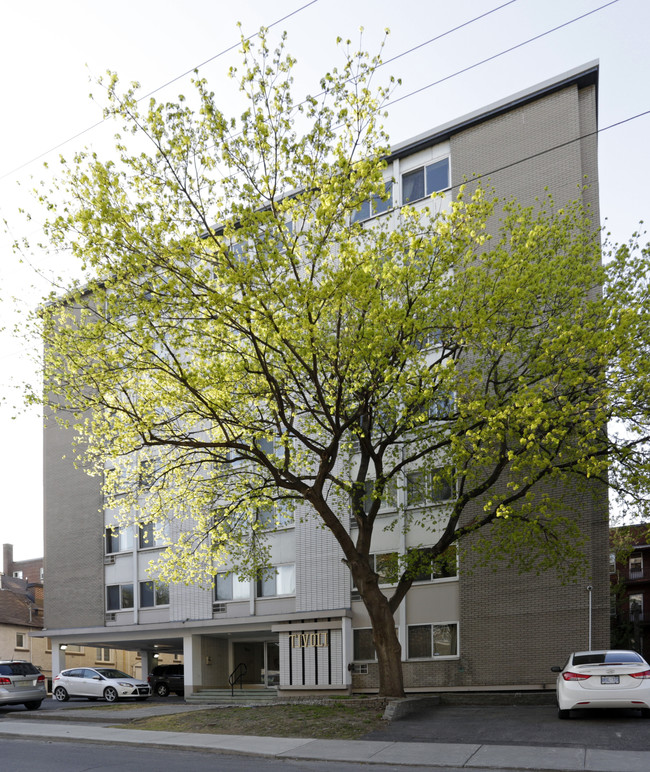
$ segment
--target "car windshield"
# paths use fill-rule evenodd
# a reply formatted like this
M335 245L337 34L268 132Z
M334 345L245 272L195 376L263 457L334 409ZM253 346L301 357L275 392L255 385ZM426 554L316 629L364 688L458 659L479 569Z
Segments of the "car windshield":
M17 675L31 675L40 674L40 672L32 663L24 662L12 662L10 663L6 663L0 664L0 675L6 676Z
M642 657L635 652L627 651L609 651L605 652L589 652L574 656L572 665L599 664L632 663L644 662Z
M96 668L97 672L103 676L108 679L125 678L131 678L127 674L119 670L111 668Z

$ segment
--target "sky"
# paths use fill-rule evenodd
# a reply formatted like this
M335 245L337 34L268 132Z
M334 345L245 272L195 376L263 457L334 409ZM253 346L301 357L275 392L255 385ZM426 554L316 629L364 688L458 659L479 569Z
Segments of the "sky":
M151 0L100 2L96 0L31 0L21 3L1 0L0 75L4 105L0 133L0 219L8 224L0 232L0 333L0 482L3 494L0 512L0 540L14 545L15 560L43 556L42 445L39 411L22 408L23 382L37 382L36 351L21 336L25 314L51 289L58 276L74 275L75 267L66 256L38 249L18 255L11 246L22 237L38 240L38 217L27 223L18 209L38 210L26 192L39 189L44 161L55 169L60 154L68 157L85 145L106 156L114 128L101 122L101 89L95 80L110 69L124 82L139 81L143 95L155 91L155 99L167 101L191 90L189 72L199 66L225 114L237 113L236 95L227 70L237 63L238 21L245 36L254 34L261 26L270 27L272 43L286 29L289 51L297 58L296 95L315 93L320 75L343 61L335 38L349 38L375 53L387 28L391 30L383 54L385 71L403 80L384 125L395 144L594 60L600 61L599 112L600 205L603 223L616 242L626 241L650 210L650 154L646 145L650 129L650 47L646 38L650 23L650 4L645 0L419 0L248 0L235 3L221 0Z

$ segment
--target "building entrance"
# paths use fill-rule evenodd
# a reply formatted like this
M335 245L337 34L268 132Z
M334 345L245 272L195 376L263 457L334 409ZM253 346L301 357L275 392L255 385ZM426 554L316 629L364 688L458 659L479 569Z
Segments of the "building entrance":
M277 641L254 642L250 641L240 642L234 641L233 646L233 655L235 668L242 663L246 665L246 675L243 680L243 686L257 686L276 687L279 682L279 645Z

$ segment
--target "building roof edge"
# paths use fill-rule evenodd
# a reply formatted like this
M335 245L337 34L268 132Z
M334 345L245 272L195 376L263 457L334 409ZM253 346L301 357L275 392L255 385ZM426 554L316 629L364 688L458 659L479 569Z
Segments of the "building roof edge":
M598 90L599 59L575 68L486 106L417 136L404 141L392 147L391 152L386 158L387 162L406 156L446 140L455 134L511 110L572 85L577 85L579 89L593 84ZM598 104L598 91L596 91L596 112Z

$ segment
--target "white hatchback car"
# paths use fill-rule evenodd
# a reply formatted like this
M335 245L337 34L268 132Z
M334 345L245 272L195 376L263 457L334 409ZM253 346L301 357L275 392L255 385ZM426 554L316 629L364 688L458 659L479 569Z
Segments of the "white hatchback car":
M650 666L638 653L628 650L601 650L576 652L570 655L564 667L553 667L551 671L559 673L556 686L559 718L564 719L570 718L570 710L575 709L614 708L627 708L640 709L645 717L650 717Z
M63 670L60 674L55 677L53 685L53 697L60 702L66 701L71 697L84 697L90 700L95 700L103 697L108 702L114 702L122 698L134 698L140 700L146 700L152 693L149 684L139 679L133 678L114 668L101 667L97 668L75 668Z

